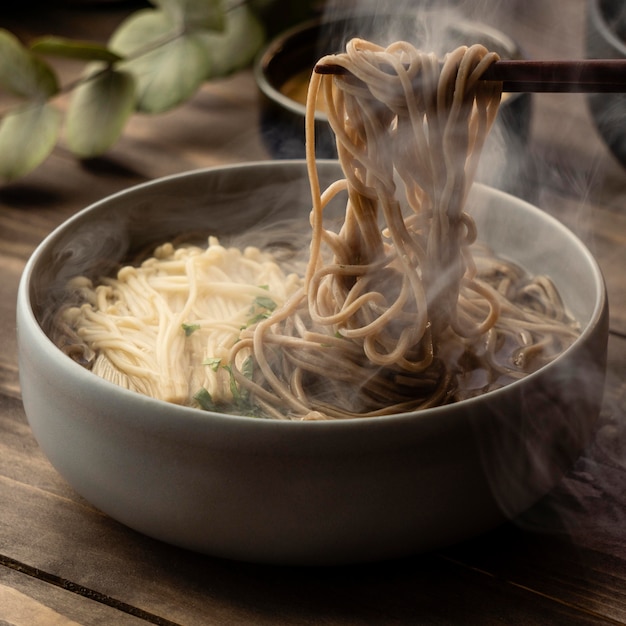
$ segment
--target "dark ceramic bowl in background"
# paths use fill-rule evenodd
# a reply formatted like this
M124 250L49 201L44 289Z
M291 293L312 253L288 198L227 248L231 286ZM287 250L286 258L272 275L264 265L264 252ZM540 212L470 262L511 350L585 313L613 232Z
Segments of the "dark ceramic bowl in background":
M622 0L589 0L587 22L586 54L588 58L626 58L626 3ZM600 134L616 158L626 167L626 94L601 94L588 94L588 102L592 116Z
M456 13L430 11L406 15L359 14L339 18L314 20L292 28L272 40L258 57L255 66L255 77L262 95L261 127L264 142L273 158L300 158L304 156L304 130L305 104L285 94L285 86L297 76L302 78L302 90L305 95L309 75L316 61L324 55L343 51L347 41L356 36L384 45L400 39L441 56L460 45L480 43L507 59L523 57L518 45L507 35L483 23L460 19ZM531 117L531 94L505 94L496 123L484 152L483 163L479 178L483 182L523 196L515 186L520 179L520 170L524 168L525 145L528 137ZM321 158L337 158L333 134L323 113L316 112L316 153Z

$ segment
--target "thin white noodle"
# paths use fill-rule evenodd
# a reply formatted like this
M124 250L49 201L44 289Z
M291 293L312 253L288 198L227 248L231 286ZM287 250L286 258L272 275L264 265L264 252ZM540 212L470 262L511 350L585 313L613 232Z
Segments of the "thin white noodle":
M228 371L213 366L220 359L226 360L230 347L238 340L242 326L246 326L254 315L268 313L261 307L255 307L255 299L262 298L279 306L302 282L294 275L286 275L270 257L253 248L243 251L223 248L215 238L211 238L206 249L190 246L178 249L166 244L139 267L125 266L117 275L95 288L87 303L64 311L64 316L77 332L99 355L92 368L95 373L131 388L163 400L192 405L195 393L204 386L216 402L232 402Z

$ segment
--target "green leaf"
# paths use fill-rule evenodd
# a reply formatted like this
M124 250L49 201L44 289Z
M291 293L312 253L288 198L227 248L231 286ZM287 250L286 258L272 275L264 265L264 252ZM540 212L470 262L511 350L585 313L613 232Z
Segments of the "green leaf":
M50 66L40 59L29 50L11 33L4 29L0 29L0 87L17 96L27 98L47 99L57 93L59 89L58 81L56 75Z
M180 33L172 24L167 15L160 11L148 9L136 13L125 21L114 34L110 42L110 48L128 59L117 66L133 73L137 82L137 110L149 113L158 113L169 110L190 98L198 89L208 74L210 61L197 35Z
M212 411L216 410L216 406L209 391L203 387L193 396L194 399L203 410Z
M187 31L191 31L199 29L217 30L221 31L224 27L225 21L224 15L225 13L222 0L153 0L153 4L157 5L168 17L173 23L182 27Z
M272 311L276 308L276 304L270 297L262 296L264 297L258 296L260 297L255 298L254 303L257 307L260 307Z
M254 369L254 360L252 356L248 356L245 360L242 366L242 372L243 376L252 381Z
M220 33L198 33L199 38L210 60L210 73L206 78L216 78L225 76L250 64L254 57L265 41L266 35L263 25L245 5L240 5L227 12L224 31Z
M86 41L74 40L66 38L53 36L45 36L34 41L30 46L32 51L39 54L57 56L87 61L100 61L111 64L121 60L121 56L108 49L107 47L94 42Z
M209 366L212 371L217 372L221 364L221 358L219 357L208 357L202 361L202 365Z
M121 134L128 119L135 107L135 81L130 73L109 68L102 70L96 70L75 90L67 113L66 136L69 149L76 155L82 158L97 156L103 153L114 144Z
M190 337L193 333L201 328L199 324L188 324L184 323L181 325L186 337Z
M155 9L142 9L133 13L120 24L111 37L107 47L114 52L124 57L136 56L141 53L152 49L158 45L182 34L182 29L171 21L171 20L163 11Z
M6 114L0 122L0 177L6 180L11 180L21 177L34 169L50 154L56 143L60 130L62 117L60 112L49 103L26 104L11 113Z
M229 377L229 388L235 404L239 407L244 403L244 397L236 381L236 379L231 366L224 366L224 370L228 371Z

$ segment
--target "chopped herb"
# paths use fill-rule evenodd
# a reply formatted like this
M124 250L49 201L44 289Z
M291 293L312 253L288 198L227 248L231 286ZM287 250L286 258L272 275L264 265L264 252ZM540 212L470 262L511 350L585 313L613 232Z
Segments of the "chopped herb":
M189 324L183 323L181 326L185 333L185 336L188 337L196 331L200 329L200 325L198 324Z
M242 366L242 373L245 378L252 380L253 373L254 363L252 356L248 356L244 362Z
M225 370L229 373L229 385L233 400L239 411L243 414L253 415L255 409L250 403L248 390L244 388L243 389L238 385L232 369L230 366L223 366ZM244 377L251 380L252 378L254 361L251 355L244 362L242 366L241 372Z
M199 407L204 410L225 413L232 413L245 416L261 418L268 418L261 409L250 402L248 391L239 387L230 366L223 366L223 369L229 372L230 378L230 388L233 398L233 402L226 404L217 404L213 399L209 391L203 387L193 396ZM244 362L242 368L242 374L247 378L252 378L253 358L249 356Z
M264 319L266 319L270 316L270 312L266 311L258 313L249 319L248 320L245 325L239 329L242 330L257 323Z
M241 391L238 386L233 372L231 366L224 366L224 368L229 374L229 385L232 396L234 401L237 406L240 406L243 400Z
M210 367L212 371L217 372L221 363L221 358L217 357L210 357L208 358L207 358L202 361L202 365L205 365Z
M247 320L246 324L239 329L242 330L259 322L270 317L271 314L277 306L276 302L268 297L260 296L255 298L251 307L250 308L249 313L251 317ZM266 288L264 285L260 288Z
M193 397L194 399L203 410L212 411L216 410L216 406L212 398L210 392L206 388L202 387Z
M269 311L273 311L277 306L275 302L271 298L267 297L260 296L254 299L254 303L257 307L266 309Z

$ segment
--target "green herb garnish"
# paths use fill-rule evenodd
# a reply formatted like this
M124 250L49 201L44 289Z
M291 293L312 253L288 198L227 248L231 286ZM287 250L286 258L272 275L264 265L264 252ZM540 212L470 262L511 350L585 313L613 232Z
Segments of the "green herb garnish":
M259 322L270 317L271 313L276 309L277 305L271 298L264 296L259 296L254 299L252 306L250 308L249 313L251 317L246 322L245 326L242 326L240 330L242 330ZM260 288L267 289L265 285Z
M224 366L224 368L229 374L229 386L231 394L232 394L234 403L240 408L244 401L244 393L240 389L237 383L233 372L231 366Z
M213 411L217 410L216 406L209 391L203 387L193 396L194 399L202 409L209 411Z
M185 336L188 337L196 331L200 329L202 327L198 324L189 324L183 323L181 326L184 332L185 332Z
M218 404L214 401L210 393L206 388L202 387L193 397L199 407L205 410L225 413L226 412L251 417L265 418L267 417L258 406L253 405L250 400L248 390L239 386L232 369L229 365L220 366L229 373L229 383L230 389L233 399L232 403ZM242 365L241 372L244 377L251 380L253 375L254 361L253 357L249 356ZM220 359L206 359L204 364L209 364L218 368Z
M235 376L231 367L226 365L224 368L229 374L229 386L234 402L238 409L240 411L244 414L252 413L254 409L250 403L248 390L239 386L236 380ZM254 362L252 356L249 356L244 362L242 366L241 372L244 377L250 380L252 379Z
M217 357L211 357L207 358L202 361L202 365L208 366L210 367L212 371L217 372L220 366L221 362L221 358Z
M242 366L242 372L243 376L249 380L252 380L253 375L254 363L252 356L248 356L244 362Z
M255 306L266 309L269 311L273 311L277 306L275 302L271 298L263 296L258 296L260 297L255 298L254 303Z

